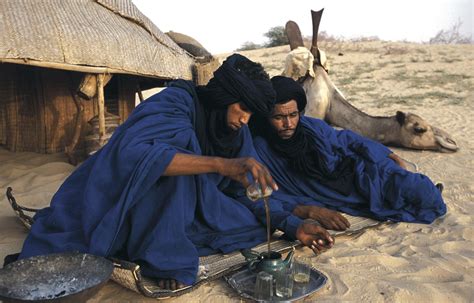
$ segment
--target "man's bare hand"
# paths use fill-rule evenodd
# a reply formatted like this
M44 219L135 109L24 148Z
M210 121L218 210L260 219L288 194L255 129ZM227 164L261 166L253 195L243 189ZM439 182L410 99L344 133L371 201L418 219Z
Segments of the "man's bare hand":
M297 229L296 234L296 238L303 244L311 248L316 255L332 247L335 243L334 239L324 228L320 226L315 222L304 221Z
M261 188L265 189L268 186L274 190L278 190L278 186L274 181L268 169L262 164L257 161L251 157L245 157L247 158L242 158L224 159L218 170L219 174L226 176L241 183L246 187L247 187L251 184L247 176L248 172L252 175L254 180L260 184Z
M342 231L347 229L351 226L349 222L343 215L336 211L321 207L309 205L297 205L292 213L301 218L306 219L312 219L317 221L326 229Z
M404 162L402 158L401 158L397 155L394 153L390 153L388 157L394 161L401 167L406 170L408 169L408 168L405 162Z

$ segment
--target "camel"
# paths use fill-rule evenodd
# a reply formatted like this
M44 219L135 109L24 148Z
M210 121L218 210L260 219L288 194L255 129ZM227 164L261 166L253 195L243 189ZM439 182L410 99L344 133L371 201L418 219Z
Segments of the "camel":
M433 126L416 114L397 111L395 116L384 117L372 116L359 110L348 102L331 80L324 66L326 59L324 52L317 48L317 35L320 21L323 10L316 12L312 10L313 24L313 38L311 52L304 45L301 33L297 24L289 20L286 25L286 32L290 42L291 51L287 57L285 69L282 74L293 78L301 83L307 95L308 104L304 114L322 119L334 126L352 130L364 136L380 142L385 145L396 146L412 149L429 150L444 152L454 152L458 150L457 144L445 131ZM202 45L193 38L179 33L170 32L166 34L180 46L194 56L198 63L217 61ZM200 79L201 84L207 82ZM212 67L217 69L217 64ZM208 72L208 77L212 74Z
M304 45L301 33L297 24L289 20L286 25L286 33L289 39L291 52L287 57L284 75L293 78L301 83L307 95L308 104L305 110L306 115L323 119L331 125L354 131L364 136L380 142L386 145L417 149L430 150L444 152L454 152L458 150L458 146L448 133L432 125L416 114L399 111L393 116L372 116L363 112L350 104L331 80L325 67L326 55L317 47L317 40L319 25L323 10L317 11L311 11L313 23L313 37L310 51Z

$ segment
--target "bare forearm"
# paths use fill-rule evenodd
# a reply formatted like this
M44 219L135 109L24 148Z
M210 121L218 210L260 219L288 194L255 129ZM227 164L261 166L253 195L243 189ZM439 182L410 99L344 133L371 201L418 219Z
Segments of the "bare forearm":
M187 154L177 153L172 160L165 171L163 175L166 176L191 175L207 173L218 173L222 165L223 158L216 157L212 157L193 155Z
M247 175L251 174L254 180L258 182L262 187L271 186L274 190L278 190L278 187L269 173L267 168L254 159L250 157L234 158L230 159L218 157L211 157L177 153L171 161L163 175L166 176L193 175L209 173L217 173L221 175L232 179L241 183L244 187L248 187L251 184Z
M297 205L293 210L293 214L300 218L308 218L308 208L302 205Z

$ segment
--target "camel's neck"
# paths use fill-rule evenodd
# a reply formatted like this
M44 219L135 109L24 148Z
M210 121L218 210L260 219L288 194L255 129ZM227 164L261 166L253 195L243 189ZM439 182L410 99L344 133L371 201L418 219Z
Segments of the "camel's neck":
M396 120L395 116L387 117L381 117L371 116L361 111L350 104L335 87L330 93L330 106L325 117L326 121L333 125L349 129L367 137L385 144L389 143L398 145L399 141L397 135L400 130L400 125Z

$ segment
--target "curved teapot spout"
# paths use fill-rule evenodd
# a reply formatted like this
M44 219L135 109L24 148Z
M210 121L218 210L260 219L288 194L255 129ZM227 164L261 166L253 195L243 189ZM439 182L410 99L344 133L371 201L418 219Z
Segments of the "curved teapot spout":
M294 256L295 248L293 247L292 251L289 252L287 256L283 262L285 265L286 266L290 266Z

